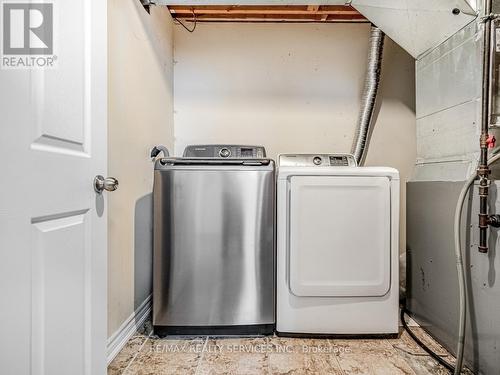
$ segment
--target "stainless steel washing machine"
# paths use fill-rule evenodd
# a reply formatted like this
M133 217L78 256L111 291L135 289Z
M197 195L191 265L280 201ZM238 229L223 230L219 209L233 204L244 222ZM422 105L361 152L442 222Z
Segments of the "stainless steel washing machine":
M186 334L190 335L207 334L270 334L274 331L275 314L275 163L266 157L264 148L254 146L214 145L187 146L182 158L164 158L156 161L154 176L154 248L153 323L156 334Z

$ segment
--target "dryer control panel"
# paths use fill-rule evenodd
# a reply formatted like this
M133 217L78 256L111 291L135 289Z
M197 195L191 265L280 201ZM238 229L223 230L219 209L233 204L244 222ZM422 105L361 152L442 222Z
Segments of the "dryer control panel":
M357 165L353 155L349 154L283 154L279 156L279 166L306 167L356 167Z
M258 159L265 158L266 156L265 148L261 146L235 145L189 145L184 149L183 157L199 158L221 158L225 159L229 158L234 159L243 159L247 158Z

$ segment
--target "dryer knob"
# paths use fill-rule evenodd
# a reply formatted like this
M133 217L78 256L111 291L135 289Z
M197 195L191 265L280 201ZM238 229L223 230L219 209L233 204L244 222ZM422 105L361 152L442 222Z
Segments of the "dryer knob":
M320 165L322 162L322 158L318 156L315 156L313 159L313 163L316 165Z
M225 158L229 157L231 154L230 150L226 148L222 148L219 152L219 156Z

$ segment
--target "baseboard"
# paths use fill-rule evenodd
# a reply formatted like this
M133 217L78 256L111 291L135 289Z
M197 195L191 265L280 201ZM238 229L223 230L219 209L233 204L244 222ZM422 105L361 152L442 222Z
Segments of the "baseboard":
M149 315L152 307L152 297L150 294L146 299L127 319L119 328L116 332L109 337L107 343L107 363L108 366L125 345L128 341L137 331L141 326Z

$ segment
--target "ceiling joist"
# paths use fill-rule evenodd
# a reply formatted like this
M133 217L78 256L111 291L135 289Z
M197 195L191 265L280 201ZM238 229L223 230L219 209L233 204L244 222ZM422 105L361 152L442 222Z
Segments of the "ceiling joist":
M277 6L224 6L220 5L206 6L170 6L168 7L174 18L186 20L209 21L271 21L320 22L367 21L360 13L350 6L336 5L299 5Z

